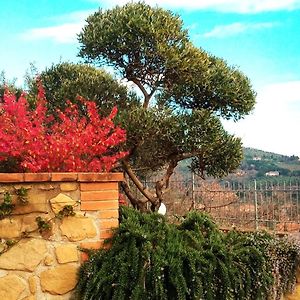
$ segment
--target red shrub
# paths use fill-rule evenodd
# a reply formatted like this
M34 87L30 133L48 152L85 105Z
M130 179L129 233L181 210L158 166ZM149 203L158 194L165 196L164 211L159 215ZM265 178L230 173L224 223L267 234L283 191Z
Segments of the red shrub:
M108 117L101 118L99 114L95 103L87 100L81 99L82 103L85 108L86 116L82 116L79 112L77 105L69 103L67 108L63 111L57 110L57 119L52 116L47 116L47 102L45 98L43 89L40 87L36 108L31 110L24 94L17 100L15 96L8 91L5 92L2 103L0 101L0 162L4 162L9 159L13 159L18 162L18 166L19 172L27 171L34 172L94 172L109 171L119 159L123 158L128 153L116 151L116 146L125 141L126 137L125 131L113 123L113 119L117 112L117 107L114 108Z

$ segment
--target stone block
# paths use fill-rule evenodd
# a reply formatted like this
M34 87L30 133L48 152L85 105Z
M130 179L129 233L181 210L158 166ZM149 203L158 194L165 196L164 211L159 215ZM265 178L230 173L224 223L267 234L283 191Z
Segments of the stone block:
M40 279L42 291L47 292L51 294L57 295L61 295L65 294L74 289L77 283L77 267L73 265L62 265L45 271L41 272Z
M53 256L48 254L48 256L47 254L44 260L44 264L47 266L51 266L52 264L53 266L54 260Z
M19 218L21 219L21 232L30 232L37 229L36 217L41 216L41 214L39 213L34 213L26 215L25 215L21 217L16 217L16 219Z
M7 276L0 278L0 299L15 300L20 299L21 294L25 291L26 287L26 285L23 279L22 279L16 275L7 275Z
M37 298L33 295L29 295L31 296L28 296L22 299L23 300L37 300Z
M35 296L33 295L29 295L31 296L28 296L22 299L23 300L37 300Z
M36 187L38 190L45 191L50 191L55 189L55 186L49 183L45 183L43 184L37 184Z
M77 246L73 244L69 245L65 244L67 245L60 245L55 248L55 250L57 261L61 264L72 262L77 262L78 260L78 251Z
M29 289L31 293L31 294L35 294L36 292L37 287L36 278L35 276L30 276L28 279Z
M16 238L20 236L21 228L21 219L18 219L14 218L15 219L10 218L6 218L2 220L0 220L0 237L5 239Z
M79 241L87 238L91 238L95 237L97 233L96 228L96 227L93 220L87 217L81 216L76 216L74 217L67 217L63 218L62 223L60 226L61 231L62 235L66 236L70 241Z
M67 182L65 183L61 183L60 186L61 191L65 192L74 191L78 189L78 184L74 183Z
M25 271L34 271L46 254L47 250L45 241L40 239L31 239L29 240L22 240L0 256L0 269L12 270Z
M60 193L60 194L53 198L49 201L51 205L51 207L54 213L56 214L63 209L64 206L68 205L75 206L76 203L77 202L68 196L64 194Z
M48 211L48 197L47 193L37 190L33 188L34 189L28 190L28 195L27 200L28 198L28 203L25 205L21 205L17 204L14 210L15 215L16 214L33 213L31 212L47 213Z

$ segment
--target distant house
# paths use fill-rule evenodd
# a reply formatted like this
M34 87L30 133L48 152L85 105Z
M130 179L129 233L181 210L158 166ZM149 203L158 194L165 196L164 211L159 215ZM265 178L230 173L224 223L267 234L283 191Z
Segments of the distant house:
M279 176L280 175L279 171L270 171L264 174L267 176Z
M242 170L239 170L235 172L235 175L238 176L242 176L246 175L246 172Z
M253 157L253 160L256 161L261 161L263 159L261 157L257 156Z

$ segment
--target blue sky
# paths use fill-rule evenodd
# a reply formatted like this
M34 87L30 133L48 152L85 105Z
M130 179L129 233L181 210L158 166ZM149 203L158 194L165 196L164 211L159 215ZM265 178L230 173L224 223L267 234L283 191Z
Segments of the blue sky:
M241 137L245 146L288 155L294 154L300 156L300 138L298 132L300 120L300 0L187 0L183 1L173 0L148 0L149 4L162 6L179 14L189 30L191 38L196 45L203 48L213 54L223 58L231 65L236 65L250 78L254 88L257 92L257 104L253 113L237 123L229 122L224 122L224 126L228 131ZM0 52L0 71L4 70L8 79L17 78L19 83L23 83L23 77L30 64L34 63L39 70L59 61L67 61L76 62L80 60L77 56L79 46L77 42L76 35L84 25L85 18L100 7L109 8L117 4L123 4L128 1L66 0L0 0L1 7L0 14L0 33L2 38Z

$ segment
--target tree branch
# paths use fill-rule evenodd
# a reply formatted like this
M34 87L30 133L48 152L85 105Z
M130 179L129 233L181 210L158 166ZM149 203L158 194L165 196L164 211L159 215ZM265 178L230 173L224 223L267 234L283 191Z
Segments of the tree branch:
M173 173L174 173L174 169L175 169L178 163L178 160L176 159L172 159L169 164L165 174L162 179L156 182L156 194L161 204L162 201L163 203L163 191L162 191L164 187L167 188L168 188L169 184L169 180Z
M155 196L149 192L150 191L146 189L141 182L137 177L131 167L127 160L123 160L122 163L124 169L126 173L133 182L138 189L141 193L144 196L150 201L152 205L156 205L157 204L157 200Z
M127 181L125 180L121 182L121 186L128 199L129 199L131 203L134 207L138 207L140 208L141 206L144 207L147 201L146 201L142 199L137 200L133 193L132 192Z
M147 92L145 88L140 81L135 78L131 78L128 80L130 80L137 85L142 92L144 96L144 99L143 108L146 109L148 108L150 100L154 93L155 93L156 89L153 89L150 94Z

